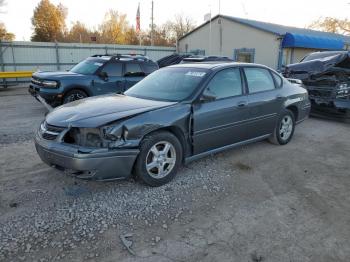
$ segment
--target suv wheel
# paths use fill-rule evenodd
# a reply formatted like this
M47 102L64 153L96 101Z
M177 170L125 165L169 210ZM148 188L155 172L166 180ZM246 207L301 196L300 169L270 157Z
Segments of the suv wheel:
M63 103L64 104L71 102L88 97L88 95L83 91L76 89L70 91L64 96Z
M160 186L168 182L174 178L182 161L182 147L178 139L172 134L168 132L157 132L145 137L141 144L139 155L135 164L134 170L137 177L150 186Z
M280 116L277 122L276 128L275 128L274 132L269 139L270 142L274 144L280 145L284 145L288 143L291 139L294 133L295 125L295 120L294 115L291 111L286 109L283 112Z

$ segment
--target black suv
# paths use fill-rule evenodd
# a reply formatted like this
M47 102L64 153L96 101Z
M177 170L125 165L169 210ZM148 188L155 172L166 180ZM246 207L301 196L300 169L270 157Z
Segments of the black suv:
M118 54L114 55L95 55L86 59L74 66L71 70L62 72L35 72L32 76L31 83L29 87L29 92L40 101L40 97L44 99L46 103L54 107L63 104L87 97L111 93L122 93L129 88L141 80L149 74L158 69L158 65L147 57L142 55L125 55Z

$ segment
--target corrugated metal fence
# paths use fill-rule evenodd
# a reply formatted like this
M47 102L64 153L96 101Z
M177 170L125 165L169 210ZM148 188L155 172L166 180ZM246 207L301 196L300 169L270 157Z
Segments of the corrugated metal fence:
M46 71L67 70L80 61L94 54L117 54L141 54L146 55L153 60L157 60L163 57L171 54L176 51L175 47L145 46L125 45L103 44L60 43L34 42L21 42L17 41L13 42L0 42L0 57L1 71L38 71L36 70ZM22 80L17 79L19 83Z

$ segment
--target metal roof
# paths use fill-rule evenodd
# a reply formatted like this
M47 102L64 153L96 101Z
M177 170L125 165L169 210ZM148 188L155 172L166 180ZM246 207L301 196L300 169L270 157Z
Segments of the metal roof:
M259 21L242 18L224 15L217 15L211 19L213 20L219 17L219 16L228 20L249 26L260 30L278 35L283 36L287 33L303 35L310 36L318 37L333 38L342 39L346 43L350 43L350 36L346 36L344 35L314 30L287 26ZM185 37L200 28L209 23L209 21L204 23L192 31L180 38L181 39Z

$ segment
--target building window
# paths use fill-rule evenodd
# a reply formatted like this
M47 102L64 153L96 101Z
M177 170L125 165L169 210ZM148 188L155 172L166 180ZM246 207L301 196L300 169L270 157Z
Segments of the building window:
M254 62L255 54L255 49L252 49L242 48L240 49L234 49L234 58L233 56L234 61L241 62L252 63Z
M201 49L197 49L195 50L191 50L190 53L194 55L206 56L205 55L205 50Z

